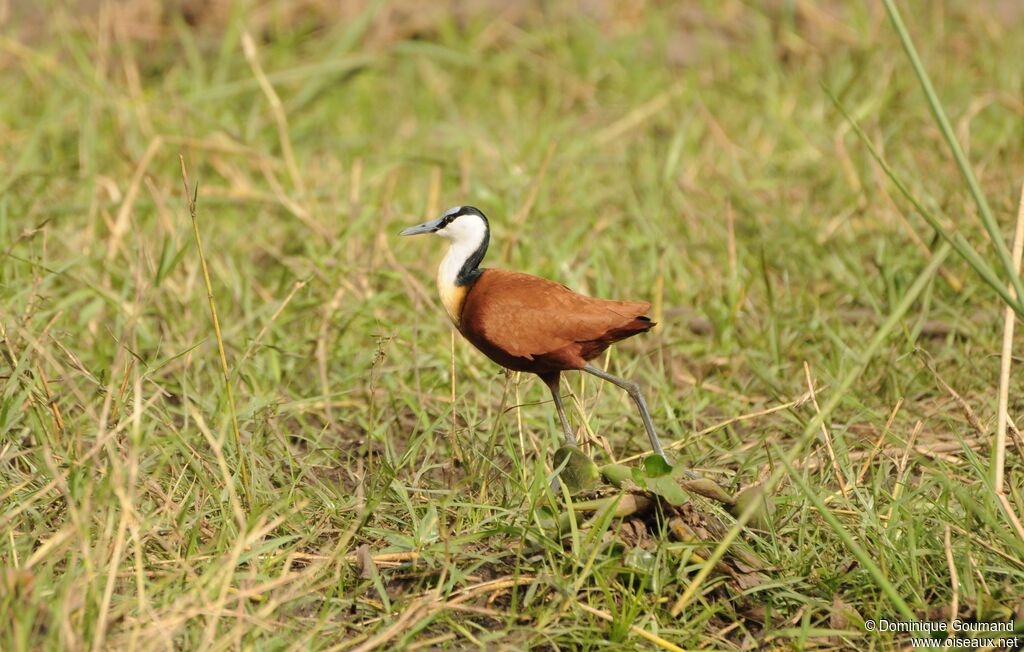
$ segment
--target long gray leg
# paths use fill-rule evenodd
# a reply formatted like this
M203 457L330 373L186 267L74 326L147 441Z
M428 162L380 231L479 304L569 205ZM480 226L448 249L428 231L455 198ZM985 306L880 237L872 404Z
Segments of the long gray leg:
M654 453L658 454L671 463L665 453L661 445L644 398L637 383L618 377L598 368L588 364L582 370L612 383L626 391L638 407Z
M548 386L551 392L564 433L567 445L575 447L577 442L566 415L560 394L560 389L559 382L560 374L556 373L553 375L543 376L542 378Z

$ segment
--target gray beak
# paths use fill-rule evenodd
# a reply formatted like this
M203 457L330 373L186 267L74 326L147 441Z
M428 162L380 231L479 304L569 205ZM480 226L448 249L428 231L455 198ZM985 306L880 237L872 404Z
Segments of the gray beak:
M401 236L408 236L434 232L438 230L441 220L438 219L415 226L409 227L403 230L398 234Z

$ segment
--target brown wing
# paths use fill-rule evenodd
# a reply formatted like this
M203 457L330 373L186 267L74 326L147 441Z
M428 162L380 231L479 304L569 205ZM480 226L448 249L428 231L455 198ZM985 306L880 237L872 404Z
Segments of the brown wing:
M569 345L606 339L606 344L629 334L608 338L612 334L625 328L648 311L651 305L645 302L614 301L587 297L574 292L563 285L531 275L502 270L487 269L474 284L467 297L462 311L461 326L463 331L512 356L530 358L562 349Z

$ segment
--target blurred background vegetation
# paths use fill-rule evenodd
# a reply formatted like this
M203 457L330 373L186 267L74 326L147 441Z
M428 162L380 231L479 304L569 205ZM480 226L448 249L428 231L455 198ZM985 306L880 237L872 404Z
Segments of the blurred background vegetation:
M344 649L458 647L645 648L895 647L902 637L865 633L863 619L897 618L893 590L920 619L1024 620L1024 545L990 491L988 455L996 408L1003 304L960 260L950 256L841 402L793 473L775 492L776 516L766 529L748 529L678 611L674 607L732 522L730 514L696 496L682 509L581 528L564 539L541 528L538 510L559 433L543 384L506 374L452 334L432 287L438 248L394 235L459 203L477 205L491 218L492 246L485 264L539 274L597 296L651 300L659 330L616 347L605 363L644 384L659 426L682 460L735 491L763 480L816 414L809 383L822 405L931 259L937 237L895 189L829 97L834 95L919 200L980 250L991 251L975 209L881 5L822 1L284 2L97 0L77 3L0 1L0 252L0 611L11 615L0 636L2 649ZM906 22L1007 238L1011 235L1022 171L1024 6L1016 2L900 2ZM646 442L628 398L573 377L571 401L595 459L618 460L643 450ZM216 337L178 158L196 187L197 218L221 333ZM1006 490L1020 514L1023 478L1013 437ZM857 558L850 541L869 551L884 582ZM1021 379L1012 376L1010 414L1020 414ZM822 501L843 529L827 524L814 500Z

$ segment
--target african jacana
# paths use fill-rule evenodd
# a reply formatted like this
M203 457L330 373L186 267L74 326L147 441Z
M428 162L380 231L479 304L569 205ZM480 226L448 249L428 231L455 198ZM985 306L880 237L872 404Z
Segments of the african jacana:
M559 391L560 373L569 370L585 371L624 389L637 405L655 454L665 456L640 388L636 383L610 374L588 363L615 342L649 330L655 325L646 315L650 303L596 299L576 293L559 283L517 272L479 267L487 251L490 235L488 220L480 210L471 206L460 206L448 210L440 218L400 231L403 236L432 233L452 241L438 269L437 285L441 299L451 320L462 335L493 361L509 369L537 374L550 389L568 444L575 445L576 441L566 416Z

